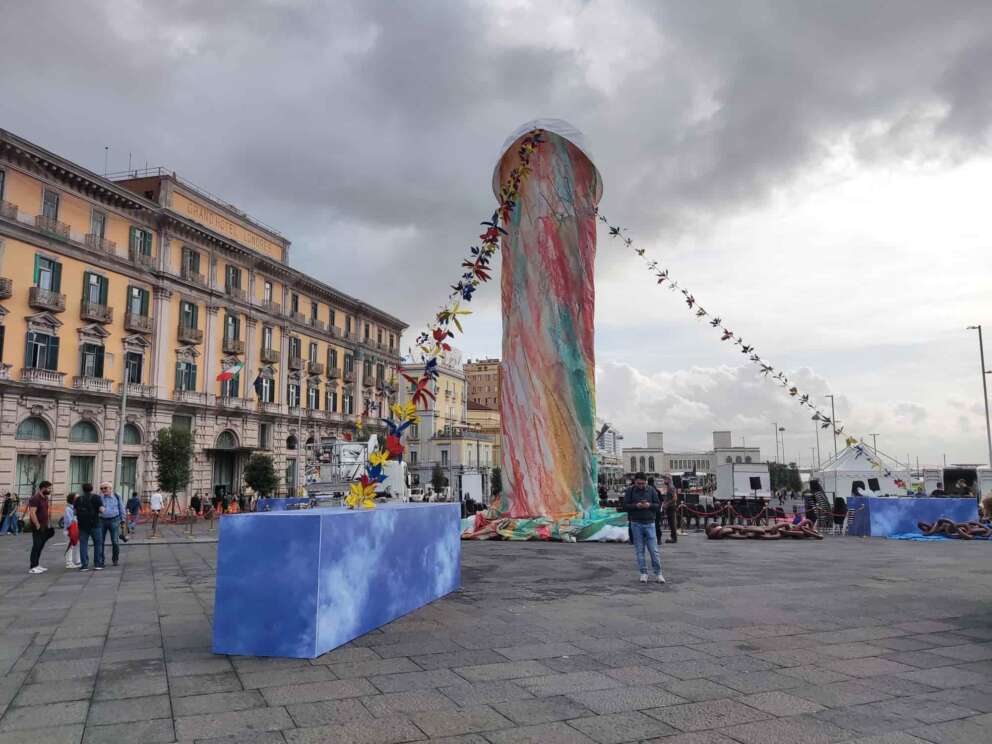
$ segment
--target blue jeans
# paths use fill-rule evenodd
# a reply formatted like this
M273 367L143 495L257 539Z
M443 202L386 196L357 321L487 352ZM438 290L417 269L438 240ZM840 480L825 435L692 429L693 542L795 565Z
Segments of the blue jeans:
M662 570L654 522L642 522L630 521L630 527L638 566L641 574L647 574L646 562L644 552L645 546L650 554L652 568L656 574L660 574Z
M96 565L102 567L105 565L105 549L106 535L109 533L111 537L112 551L112 563L117 566L119 559L119 540L120 520L119 516L109 518L101 518L100 552L99 560Z
M18 516L16 511L9 514L3 521L3 523L0 527L0 533L5 532L16 535L18 532L18 527L17 522Z
M89 564L89 542L92 538L94 553L93 558L94 566L103 566L103 543L101 525L98 523L92 527L86 528L80 527L79 542L81 568L88 568Z

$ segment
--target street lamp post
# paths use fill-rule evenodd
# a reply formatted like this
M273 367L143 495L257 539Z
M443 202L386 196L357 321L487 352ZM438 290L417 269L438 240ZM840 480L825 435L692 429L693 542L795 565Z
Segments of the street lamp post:
M833 438L835 454L835 459L838 455L837 440L837 425L835 409L834 395L826 395L824 396L831 399L831 426L833 433Z
M788 465L787 459L784 439L785 427L781 427L777 430L780 434L781 440L782 456L782 460L783 464Z
M816 459L818 469L822 467L822 463L820 449L819 434L819 430L820 426L818 421L814 420L814 429L816 441Z
M773 428L775 439L776 452L775 457L775 462L778 463L779 461L779 442L778 435L779 427L777 422L773 424Z
M990 374L990 371L986 369L984 355L982 329L982 325L968 326L968 330L977 330L980 350L980 360L985 412L987 435L987 443L989 458L989 465L992 466L992 426L990 426L990 418L986 375Z
M129 371L127 364L127 355L125 352L124 357L124 369L122 391L116 447L114 484L116 493L121 495L123 470L122 465L122 449L124 434L124 428L126 424L126 412L128 388L130 380Z

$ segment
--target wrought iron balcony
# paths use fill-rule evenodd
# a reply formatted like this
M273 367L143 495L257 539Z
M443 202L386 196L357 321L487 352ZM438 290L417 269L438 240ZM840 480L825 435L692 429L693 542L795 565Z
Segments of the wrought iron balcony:
M203 338L203 331L199 329L180 324L178 327L178 341L181 343L198 344L202 342Z
M142 268L149 269L154 268L155 264L155 257L144 253L130 245L128 254L130 263Z
M106 305L82 300L80 306L80 319L105 324L113 323L113 308Z
M116 255L116 243L113 241L98 235L90 233L85 235L85 245L91 249L112 255Z
M260 307L265 311L278 316L283 316L283 308L280 303L269 300L262 300L260 303Z
M233 299L243 302L247 301L247 292L239 287L231 286L225 286L225 293Z
M370 376L363 376L362 386L366 388L371 388L374 384L374 379Z
M224 338L222 342L222 349L224 354L243 354L245 350L245 342L239 339L228 338Z
M27 383L61 387L64 383L65 373L50 370L34 368L22 368L20 376L21 381Z
M9 299L12 295L13 282L10 278L0 277L0 299Z
M127 312L125 315L124 326L126 330L141 333L153 333L153 324L152 320L149 316L137 314L132 312Z
M306 320L305 316L301 313L297 311L291 311L290 316L291 320L300 324L305 324Z
M263 348L260 352L260 359L262 363L269 364L279 363L279 351L271 348Z
M181 278L201 287L206 287L206 280L204 275L194 270L190 267L184 264L181 268Z
M330 334L333 338L340 338L341 334L340 329L333 325L330 325L328 330Z
M4 200L0 200L0 217L8 219L15 220L18 218L18 208L16 204Z
M309 361L307 365L308 374L313 375L323 375L325 367L323 362L315 361Z
M289 359L289 369L298 371L303 369L304 363L302 357L290 356Z
M326 322L318 318L312 318L312 317L308 319L307 324L313 328L317 330L322 332L326 332L327 328Z
M131 382L127 384L127 393L129 397L143 398L147 398L151 399L156 397L156 387L139 383ZM118 392L123 393L125 383L118 383Z
M73 378L73 389L92 392L112 393L112 380L107 378L86 376L77 376Z
M29 306L35 309L48 310L54 312L63 312L65 309L65 295L36 286L30 288L28 302Z
M184 390L175 390L173 393L173 400L177 402L196 404L204 405L208 403L208 398L207 394L201 392Z
M354 371L349 371L345 370L343 374L343 378L346 383L355 383L355 375Z
M43 215L37 215L35 218L35 227L44 232L52 234L67 240L69 239L70 231L69 225L54 218Z
M335 380L340 379L342 372L340 368L336 367L332 367L327 370L327 378L331 380Z

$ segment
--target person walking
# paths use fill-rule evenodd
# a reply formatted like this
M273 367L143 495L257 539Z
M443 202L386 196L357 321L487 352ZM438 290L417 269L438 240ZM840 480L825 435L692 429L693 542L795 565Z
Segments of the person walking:
M677 490L673 487L667 489L667 497L664 502L663 506L669 526L670 537L664 541L672 544L677 543L679 522L678 503L678 497Z
M80 571L90 571L89 550L89 541L93 542L93 567L101 571L103 567L103 537L101 532L100 515L102 500L100 496L94 493L92 484L87 483L82 485L82 492L74 502L74 511L79 531L79 549Z
M624 494L623 509L627 514L634 545L636 558L640 573L640 583L646 583L648 579L644 550L647 549L650 555L651 563L658 583L666 583L662 570L658 546L655 533L655 520L661 506L658 493L652 486L648 486L644 472L635 474L634 483Z
M111 537L112 553L112 564L117 567L119 560L119 551L120 525L124 520L125 514L122 501L119 495L113 492L112 484L106 481L100 484L100 491L101 505L100 509L101 543L101 550L100 561L96 569L102 569L105 565L105 546L106 536L109 532Z
M126 504L128 527L129 532L133 533L136 531L138 515L141 507L141 502L136 492L133 491Z
M7 492L4 496L0 521L0 534L17 534L17 515L18 505L11 493Z
M150 507L152 514L152 526L151 537L157 537L157 528L163 504L163 498L161 493L157 489L150 494Z
M64 555L66 568L80 568L79 528L77 518L75 514L74 504L78 494L72 493L67 496L63 520L63 533L67 540L67 545Z
M53 485L48 481L42 481L37 491L30 498L28 502L27 513L32 529L32 544L29 573L38 574L45 572L46 568L40 565L40 559L42 551L46 543L54 533L54 529L49 526L49 499Z

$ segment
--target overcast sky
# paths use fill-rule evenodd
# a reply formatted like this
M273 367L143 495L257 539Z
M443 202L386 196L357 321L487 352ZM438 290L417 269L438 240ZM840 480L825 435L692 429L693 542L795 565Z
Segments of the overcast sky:
M986 461L977 340L964 326L985 322L992 347L992 274L987 203L992 174L992 4L985 2L571 2L305 2L299 1L49 2L7 3L0 26L0 125L102 173L105 145L111 145L110 170L161 164L281 229L293 242L292 264L405 319L416 331L445 295L480 221L493 207L489 179L499 145L514 127L539 115L565 118L586 133L605 183L602 211L631 230L709 309L815 394L837 393L838 417L856 434L878 433L881 450L933 462ZM771 454L773 421L785 427L788 458L808 463L815 441L808 415L688 312L679 296L658 289L639 263L601 233L597 264L598 411L638 446L647 430L664 430L669 448L705 448L713 429L728 429ZM467 356L499 355L501 344L497 283L482 289L460 345Z

